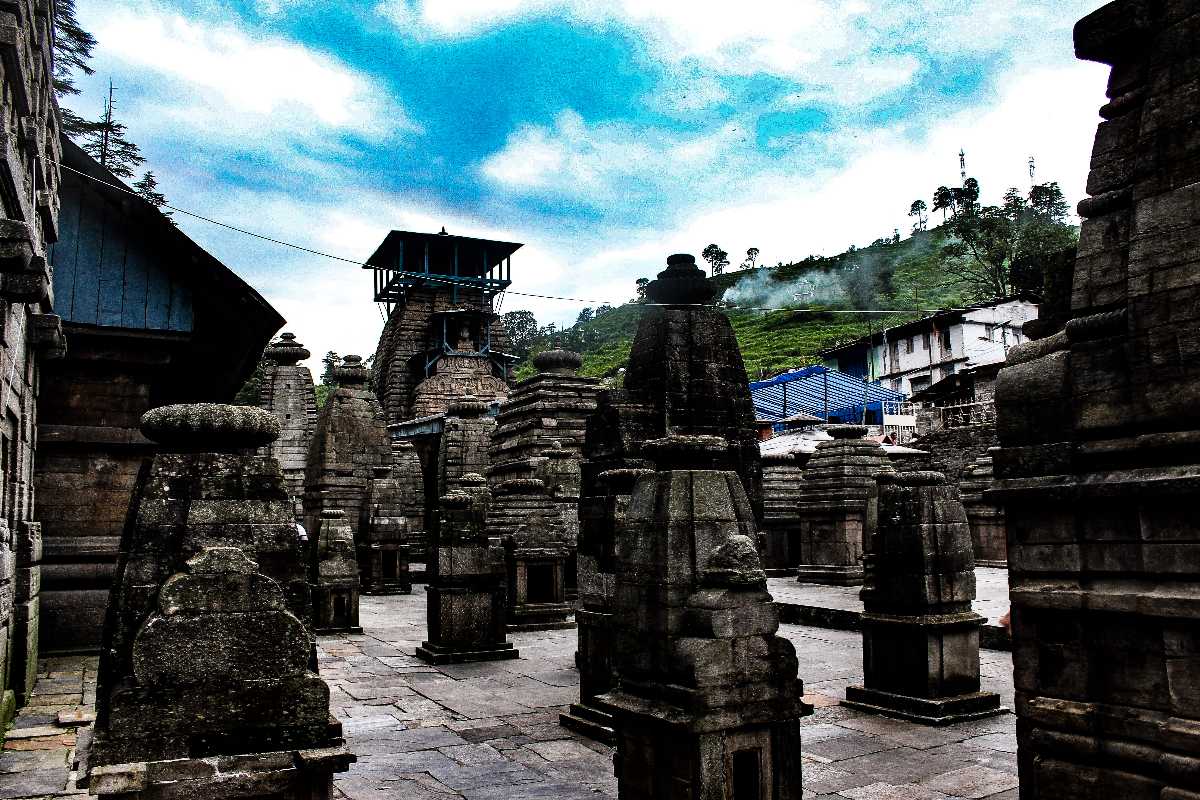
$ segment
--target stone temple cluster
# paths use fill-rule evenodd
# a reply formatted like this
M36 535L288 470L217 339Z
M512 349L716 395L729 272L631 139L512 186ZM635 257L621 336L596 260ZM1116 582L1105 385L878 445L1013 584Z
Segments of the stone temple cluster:
M668 255L647 296L621 381L587 376L583 358L557 342L532 356L520 376L495 300L510 284L517 243L393 230L364 264L386 317L374 356L347 355L332 366L320 405L304 346L263 298L61 135L51 87L52 2L0 3L8 149L0 153L4 189L0 239L0 722L11 741L44 741L28 731L71 724L71 791L119 800L181 798L331 800L377 750L354 746L373 721L335 715L347 667L328 670L328 653L368 640L373 619L409 603L423 609L423 636L389 665L434 685L493 675L484 703L506 704L505 665L537 661L543 636L572 643L571 695L528 736L497 717L484 728L514 748L552 741L545 728L570 732L572 747L611 755L615 792L625 800L792 800L836 778L827 757L805 758L836 718L804 684L816 661L786 633L798 612L778 594L805 586L853 598L862 661L848 666L836 713L869 719L862 730L903 730L914 746L937 748L936 731L1015 714L1017 782L1003 793L968 787L966 797L1200 799L1200 435L1193 411L1200 391L1200 1L1116 0L1078 22L1076 54L1112 67L1095 143L1076 257L1059 259L1044 306L994 377L994 415L934 429L902 448L863 425L793 414L763 424L730 321L717 306L718 290L689 254ZM65 680L38 660L61 653L94 653L94 677L75 712L39 717L38 683ZM1006 569L1012 634L979 613L979 574ZM998 641L1012 650L1012 707L986 684L981 650ZM456 773L484 798L504 751L498 744ZM431 773L457 742L417 757L402 748L385 752L409 773ZM401 703L398 686L379 676L354 700ZM257 404L230 403L259 364ZM959 797L869 791L840 797ZM422 729L419 703L405 721Z

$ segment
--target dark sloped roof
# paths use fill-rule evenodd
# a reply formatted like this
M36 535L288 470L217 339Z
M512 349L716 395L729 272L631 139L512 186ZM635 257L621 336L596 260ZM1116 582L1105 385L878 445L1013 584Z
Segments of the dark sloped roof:
M770 379L751 383L750 387L757 419L782 421L800 412L823 418L828 414L838 416L862 407L865 399L867 405L874 405L884 401L899 401L905 398L903 394L874 383L864 384L862 379L818 365L783 374Z

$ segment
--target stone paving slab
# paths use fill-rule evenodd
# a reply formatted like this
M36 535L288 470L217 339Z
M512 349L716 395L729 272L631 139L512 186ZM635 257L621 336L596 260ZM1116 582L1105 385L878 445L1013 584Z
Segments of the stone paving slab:
M578 679L573 662L577 632L570 630L518 633L511 636L523 655L519 660L431 668L412 655L425 636L424 592L363 598L361 613L365 634L320 637L320 671L331 686L331 704L359 761L336 779L336 795L343 800L577 800L616 797L611 748L574 734L558 724L558 713L576 697ZM824 800L1016 800L1015 720L1009 715L934 729L866 714L838 705L847 684L861 681L861 637L855 632L787 624L780 629L796 646L807 699L817 711L802 722L805 798ZM32 704L21 711L0 757L0 800L48 800L52 797L87 797L74 789L73 761L76 727L94 711L95 658L44 660L37 697L68 695L85 700L72 705ZM999 692L1005 705L1012 705L1011 657L1005 652L984 650L980 657L984 688Z
M770 577L768 581L768 588L780 609L781 619L791 623L844 630L858 630L863 607L857 586L833 586L798 582L795 577ZM974 611L987 619L981 634L982 647L1007 650L1011 649L1011 638L1007 630L1000 626L999 619L1009 611L1008 571L1004 569L976 567L977 597L973 604Z

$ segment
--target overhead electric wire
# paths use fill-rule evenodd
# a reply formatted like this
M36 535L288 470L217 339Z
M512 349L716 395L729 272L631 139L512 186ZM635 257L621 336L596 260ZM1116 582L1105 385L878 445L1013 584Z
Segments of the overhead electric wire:
M164 202L160 207L248 236L310 254L363 267L369 266L364 261L335 255L242 228ZM731 310L774 312L784 311L800 313L855 314L900 314L931 313L972 310L968 308L847 310L838 309L780 307L725 306ZM123 186L106 181L61 163L50 160L60 168L117 191L144 199L139 193ZM523 292L506 288L505 293L532 298L609 305L611 301ZM717 304L693 303L678 304L638 303L637 305L653 307L669 306L674 307L716 307ZM424 280L452 285L463 285L457 281L420 274Z

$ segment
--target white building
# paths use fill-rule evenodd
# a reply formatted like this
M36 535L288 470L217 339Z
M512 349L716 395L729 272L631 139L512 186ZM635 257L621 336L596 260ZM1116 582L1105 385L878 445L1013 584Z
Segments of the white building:
M1009 348L1026 340L1020 329L1024 323L1038 317L1038 305L1023 298L1006 298L966 308L940 312L928 317L878 332L873 335L821 352L826 364L848 374L864 377L909 396L961 370L1005 361Z

